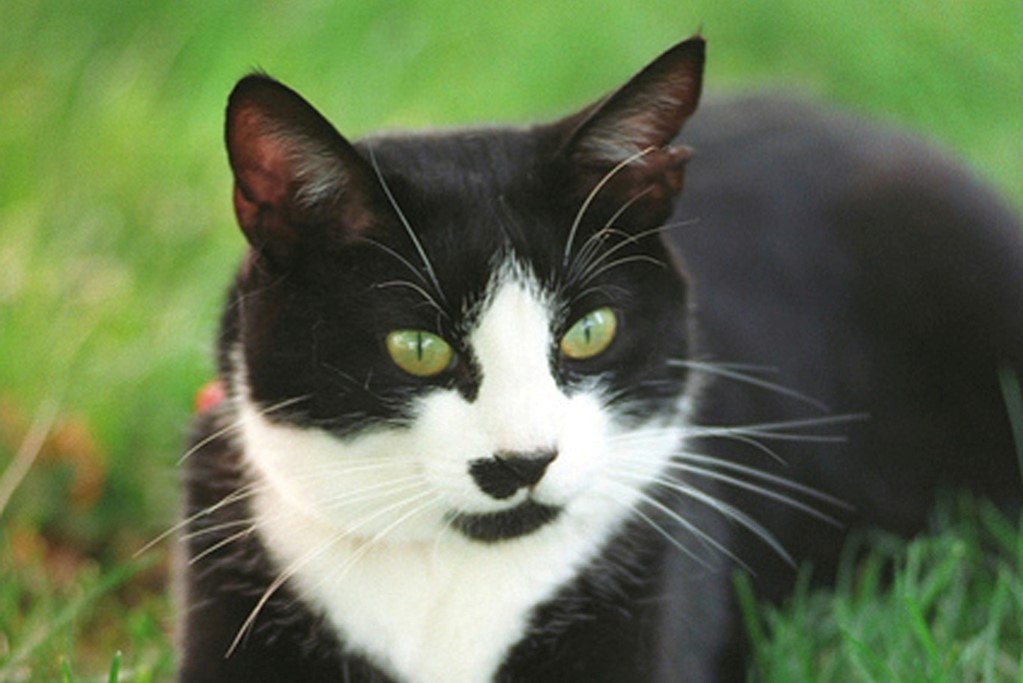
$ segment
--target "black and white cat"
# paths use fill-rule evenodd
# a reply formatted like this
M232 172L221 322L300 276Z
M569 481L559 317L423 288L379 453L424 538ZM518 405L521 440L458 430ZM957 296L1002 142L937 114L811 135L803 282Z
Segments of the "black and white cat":
M695 149L684 199L676 205L691 150L675 139L699 100L705 42L694 37L669 50L612 95L554 124L384 135L349 143L297 94L261 74L242 79L229 99L226 134L238 221L250 245L224 314L218 367L227 398L202 415L187 461L182 682L407 683L705 683L743 679L741 627L730 594L733 568L752 568L765 595L780 595L792 579L789 564L811 558L825 571L850 525L875 525L910 532L923 524L936 491L946 485L969 486L1007 505L1019 498L1020 480L997 376L1023 370L1023 229L1001 202L951 162L904 136L803 104L769 97L713 101L694 117L681 140Z

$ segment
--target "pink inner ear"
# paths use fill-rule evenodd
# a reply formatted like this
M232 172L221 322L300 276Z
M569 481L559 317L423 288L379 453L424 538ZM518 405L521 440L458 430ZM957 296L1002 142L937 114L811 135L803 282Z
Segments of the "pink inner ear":
M248 200L242 191L236 183L233 192L233 201L236 218L240 227L248 234L252 232L257 223L259 216L260 206L255 202Z
M278 210L282 209L289 198L296 175L295 162L296 150L282 137L269 132L264 118L257 112L250 109L240 112L231 131L230 148L232 164L237 183L245 199L259 205L268 205Z
M356 190L366 185L353 180L353 169L359 166L359 155L316 111L295 93L268 78L253 76L240 82L229 99L226 138L229 158L235 181L233 201L239 225L252 245L284 263L300 242L324 230L330 231L331 239L345 239L368 223L362 198Z

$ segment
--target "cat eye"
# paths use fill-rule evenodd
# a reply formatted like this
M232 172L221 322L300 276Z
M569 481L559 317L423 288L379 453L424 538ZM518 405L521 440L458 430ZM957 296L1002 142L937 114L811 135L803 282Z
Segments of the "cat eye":
M562 338L560 342L560 350L565 357L575 360L584 360L597 356L608 348L615 336L617 328L617 317L612 309L607 306L593 311L585 315L573 324Z
M422 330L397 330L389 333L386 338L385 345L392 361L405 372L420 377L430 377L440 374L452 366L454 355L452 347L438 335Z

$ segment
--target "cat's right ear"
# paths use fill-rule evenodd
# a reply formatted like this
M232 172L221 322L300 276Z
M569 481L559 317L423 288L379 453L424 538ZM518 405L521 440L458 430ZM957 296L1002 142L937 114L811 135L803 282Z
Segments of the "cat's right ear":
M628 214L638 217L641 224L650 225L667 217L683 185L684 173L690 150L675 140L683 125L695 111L700 99L706 42L700 35L696 35L667 50L617 90L574 115L555 124L555 130L563 141L559 149L561 158L568 162L571 176L575 178L574 193L579 201L597 192L615 208L628 206Z
M370 209L374 195L371 170L355 149L335 130L333 126L297 93L265 75L255 74L240 80L229 97L226 119L226 142L230 164L234 175L234 206L239 226L255 250L279 265L287 265L301 247L313 241L329 240L347 243L370 228L373 213Z

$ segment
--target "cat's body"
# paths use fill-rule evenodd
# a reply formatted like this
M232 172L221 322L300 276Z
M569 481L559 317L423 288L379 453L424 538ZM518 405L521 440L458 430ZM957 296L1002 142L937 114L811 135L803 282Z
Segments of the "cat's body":
M703 42L695 39L672 49L611 97L557 124L525 129L489 129L371 138L352 148L295 95L262 77L246 79L231 97L228 136L240 224L252 245L225 316L220 363L229 398L203 416L186 466L188 557L181 682L656 683L738 680L744 670L730 574L738 561L757 570L765 594L782 594L792 577L783 554L831 563L850 523L917 530L941 485L963 485L1010 504L1021 489L996 373L1023 369L1023 229L995 197L922 145L804 104L757 98L711 103L680 138L698 154L676 208L687 149L669 146L698 99Z

